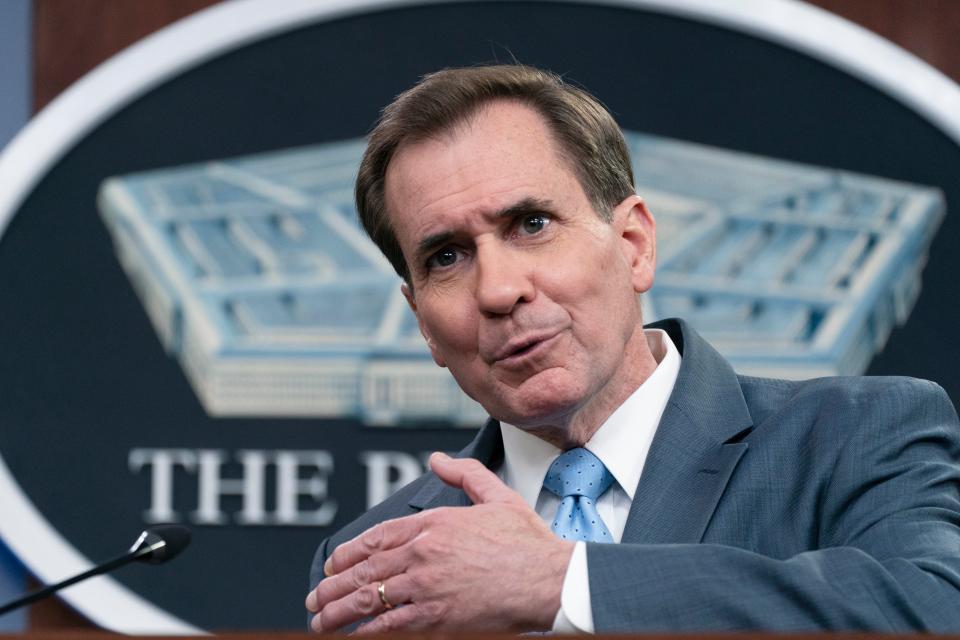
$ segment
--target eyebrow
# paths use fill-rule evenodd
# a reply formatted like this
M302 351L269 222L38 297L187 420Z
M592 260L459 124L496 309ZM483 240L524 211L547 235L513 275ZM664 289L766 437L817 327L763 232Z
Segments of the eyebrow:
M554 211L554 205L552 201L546 199L527 197L510 206L500 210L493 214L493 217L497 219L510 218L516 218L525 215L540 213L548 213Z
M421 261L438 249L447 244L452 239L454 234L448 231L429 235L419 242L417 247L416 254L419 261Z
M498 220L507 219L514 219L526 215L551 212L555 209L553 202L547 199L528 197L493 213L491 217ZM444 231L427 236L418 243L416 253L418 259L423 259L448 243L453 239L454 233L450 231Z

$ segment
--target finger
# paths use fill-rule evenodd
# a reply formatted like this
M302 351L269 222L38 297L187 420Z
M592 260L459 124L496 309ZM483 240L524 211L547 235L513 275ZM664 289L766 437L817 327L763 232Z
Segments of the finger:
M326 576L332 576L340 573L378 552L401 546L420 533L422 525L422 518L416 515L385 521L375 526L349 541L338 546L326 561L324 565L324 572Z
M496 475L477 460L470 458L454 459L443 453L437 452L432 454L429 461L431 468L436 475L447 484L453 487L463 489L475 504L490 503L512 503L520 505L525 504L521 496L505 485Z
M424 630L429 628L428 621L424 618L420 609L416 604L412 604L385 612L368 622L361 625L356 629L355 634L383 633L397 631L409 631Z
M411 563L410 550L408 544L395 549L391 549L375 554L344 571L321 581L317 587L308 595L306 604L308 610L316 613L332 602L340 599L369 584L374 584L393 576L403 573Z
M353 591L345 597L328 604L311 620L311 626L315 631L329 633L368 617L377 615L388 611L381 599L378 589L380 580ZM412 584L407 574L401 574L383 581L385 596L392 607L398 607L410 601Z

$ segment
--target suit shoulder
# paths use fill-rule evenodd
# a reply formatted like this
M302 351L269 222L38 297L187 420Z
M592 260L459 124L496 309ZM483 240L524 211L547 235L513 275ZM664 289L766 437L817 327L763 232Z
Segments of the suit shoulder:
M738 375L742 390L753 398L770 397L773 401L794 398L807 398L814 396L840 400L845 399L856 400L866 397L893 392L908 398L913 397L919 400L950 401L944 389L935 383L927 380L903 376L840 376L795 380Z
M871 422L877 424L896 422L957 422L956 411L946 392L936 383L916 378L895 376L850 376L828 377L797 381L740 376L741 387L756 424L775 414L786 412L810 417L827 416L832 421Z
M800 397L818 397L826 401L864 403L888 399L898 403L910 403L914 402L929 403L950 402L946 392L937 384L927 380L902 376L839 376L813 379L797 383L797 392Z

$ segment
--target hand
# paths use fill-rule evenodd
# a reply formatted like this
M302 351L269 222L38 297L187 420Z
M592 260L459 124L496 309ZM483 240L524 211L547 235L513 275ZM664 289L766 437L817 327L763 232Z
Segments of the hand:
M435 452L429 461L432 469L447 485L463 489L475 504L469 507L440 508L381 523L334 550L323 568L327 577L307 596L306 609L317 614L312 621L314 631L331 632L370 616L374 618L358 628L358 632L445 630L529 631L550 629L560 605L561 586L575 544L558 539L534 511L476 459L455 459ZM391 609L385 608L377 589L382 582Z

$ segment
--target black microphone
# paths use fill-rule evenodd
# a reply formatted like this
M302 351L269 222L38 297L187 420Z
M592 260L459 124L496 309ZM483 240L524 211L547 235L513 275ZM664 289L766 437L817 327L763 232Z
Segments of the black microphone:
M187 547L191 538L191 532L187 527L173 524L152 526L143 531L128 551L121 555L80 574L33 592L1 606L0 615L46 597L64 588L93 576L105 573L134 561L139 561L151 564L159 564L169 561Z

